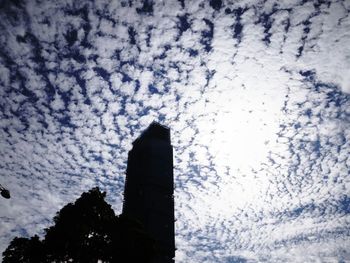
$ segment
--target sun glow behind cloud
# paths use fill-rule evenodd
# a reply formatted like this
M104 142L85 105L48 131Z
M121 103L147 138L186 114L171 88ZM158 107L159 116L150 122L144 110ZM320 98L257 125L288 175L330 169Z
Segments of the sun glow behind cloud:
M271 180L267 177L257 173L262 170L261 165L268 162L269 153L283 149L278 141L278 131L285 118L282 110L287 92L281 84L287 75L281 70L273 76L267 78L260 72L239 63L234 70L243 73L236 76L230 72L224 73L219 80L217 76L209 83L210 88L203 97L200 110L194 110L194 115L197 111L203 114L195 120L198 131L195 141L200 145L205 145L212 156L214 168L218 173L223 175L213 187L220 190L207 189L213 196L206 196L206 203L210 206L226 210L226 216L232 215L232 208L243 208L246 204L265 205L257 200L263 200ZM200 155L197 151L195 156L201 164L206 163L208 156L204 154ZM210 60L216 60L218 68L225 68L220 59L212 56Z

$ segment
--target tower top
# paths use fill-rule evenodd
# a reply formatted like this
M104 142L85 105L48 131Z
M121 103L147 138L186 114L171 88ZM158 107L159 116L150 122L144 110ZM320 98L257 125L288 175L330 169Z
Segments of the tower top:
M153 121L148 127L133 143L134 146L137 143L146 139L158 139L169 142L170 144L170 129L167 127L155 121Z

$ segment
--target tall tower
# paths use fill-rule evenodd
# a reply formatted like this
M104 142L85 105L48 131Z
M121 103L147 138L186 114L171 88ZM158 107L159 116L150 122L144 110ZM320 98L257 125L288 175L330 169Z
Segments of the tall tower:
M173 176L173 152L170 137L170 129L155 122L153 122L133 143L133 147L128 156L127 170L124 194L123 214L127 215L140 221L148 232L156 241L159 252L159 256L153 260L154 263L173 263L175 254L174 206L173 189L174 189Z

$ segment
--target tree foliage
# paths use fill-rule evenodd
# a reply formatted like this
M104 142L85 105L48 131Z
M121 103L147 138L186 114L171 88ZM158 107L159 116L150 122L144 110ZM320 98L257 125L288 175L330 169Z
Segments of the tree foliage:
M55 225L45 229L45 235L43 241L37 236L29 238L14 238L3 254L3 263L26 262L30 263L51 262L129 262L149 262L155 253L154 245L153 241L144 230L141 224L136 221L122 215L117 217L112 208L104 199L106 194L101 192L98 188L94 188L87 192L83 193L74 203L70 203L65 206L58 212L54 218Z

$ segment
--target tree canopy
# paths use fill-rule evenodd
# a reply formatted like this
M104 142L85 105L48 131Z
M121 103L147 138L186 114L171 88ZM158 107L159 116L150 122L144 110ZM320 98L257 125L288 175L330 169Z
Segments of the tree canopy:
M58 212L54 218L54 225L46 229L43 241L36 235L30 238L17 237L13 239L8 247L3 253L3 263L26 262L24 263L57 262L124 262L136 262L143 263L150 262L151 258L155 255L155 243L144 230L140 223L122 215L116 216L111 206L104 200L106 193L100 192L99 188L94 188L89 191L84 193L74 203L70 203L65 206Z

